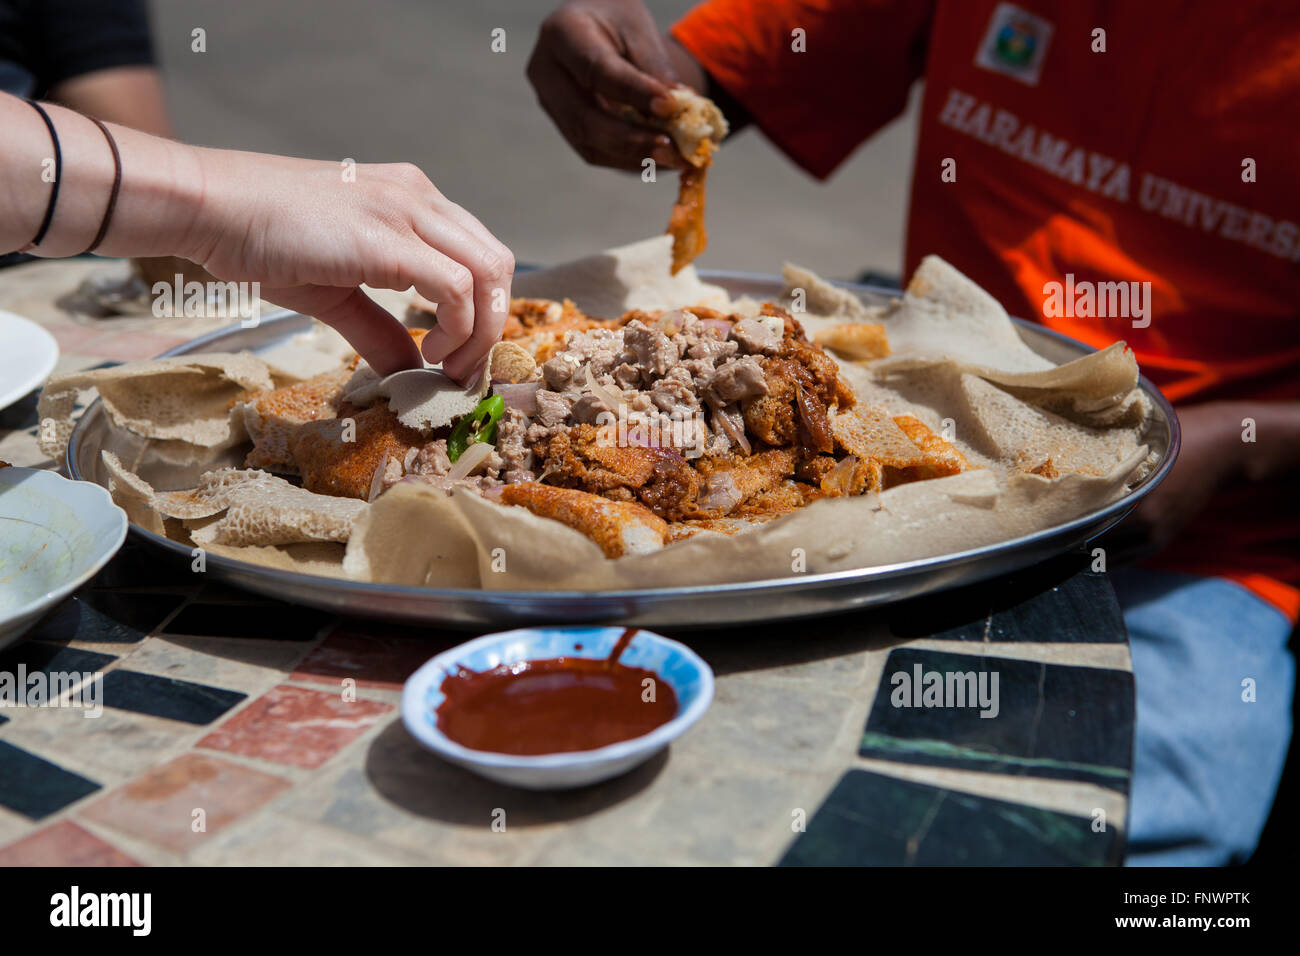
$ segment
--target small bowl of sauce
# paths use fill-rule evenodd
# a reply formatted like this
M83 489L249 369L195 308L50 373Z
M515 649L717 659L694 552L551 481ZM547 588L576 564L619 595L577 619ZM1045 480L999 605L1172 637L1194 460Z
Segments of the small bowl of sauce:
M405 727L424 745L446 759L499 782L531 789L560 789L587 785L625 773L660 751L702 717L713 697L713 674L707 664L684 645L647 630L618 627L538 627L486 635L438 655L412 675L403 691L402 714Z

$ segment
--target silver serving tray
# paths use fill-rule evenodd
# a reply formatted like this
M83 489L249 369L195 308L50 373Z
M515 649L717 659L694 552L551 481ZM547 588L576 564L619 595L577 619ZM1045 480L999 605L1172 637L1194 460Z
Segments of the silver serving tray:
M647 626L703 628L822 615L894 602L983 580L1027 567L1081 546L1118 522L1169 472L1181 441L1176 414L1161 393L1144 377L1140 383L1154 409L1146 441L1161 455L1153 471L1123 498L1075 520L1022 537L958 553L883 566L742 583L616 591L513 591L423 588L363 583L283 571L214 555L206 556L207 574L259 594L343 614L368 616L448 627L481 628L544 623L617 622ZM131 444L142 441L113 426L96 399L74 429L66 456L69 475L107 486L107 477L99 454L103 447L118 451L125 462L133 459ZM313 319L281 311L263 318L257 328L232 327L204 335L162 354L169 356L213 351L266 350L311 327ZM1059 364L1092 352L1088 346L1040 326L1015 319L1020 336L1031 349ZM781 295L781 279L768 275L702 270L701 277L724 287L733 295L769 299ZM191 549L132 524L130 532L179 561L191 562ZM187 487L198 474L193 463L145 474L163 487ZM861 284L841 284L871 302L884 303L898 292ZM237 461L205 461L199 470Z

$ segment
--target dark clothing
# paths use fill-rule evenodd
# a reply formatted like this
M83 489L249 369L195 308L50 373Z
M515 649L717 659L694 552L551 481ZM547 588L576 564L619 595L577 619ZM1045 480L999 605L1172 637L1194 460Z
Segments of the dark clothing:
M51 88L68 79L113 67L153 65L154 61L144 0L0 0L0 91L34 99L47 97ZM32 257L18 253L0 256L0 269L27 261Z
M44 97L51 88L64 80L111 67L152 65L154 61L144 0L0 0L0 91L28 97Z

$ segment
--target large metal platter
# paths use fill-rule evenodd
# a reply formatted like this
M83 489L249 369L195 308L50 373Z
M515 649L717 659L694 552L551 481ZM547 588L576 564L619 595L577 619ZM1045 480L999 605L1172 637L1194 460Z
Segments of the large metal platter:
M1124 498L1076 520L1015 539L954 554L877 567L743 583L617 591L507 591L422 588L359 583L277 570L208 554L205 573L259 594L335 612L462 628L504 627L535 623L617 622L662 627L722 627L750 622L824 615L901 600L983 580L1029 566L1084 544L1123 518L1169 472L1180 442L1178 420L1165 398L1144 377L1140 383L1155 409L1146 441L1161 455L1157 467ZM68 450L69 475L106 485L107 477L98 452L103 448L118 450L129 462L131 437L112 425L97 399L85 413L73 433ZM195 339L164 354L269 349L310 328L313 320L284 311L264 318L256 328L231 327ZM1087 346L1039 326L1016 319L1019 333L1029 347L1057 364L1091 352ZM783 285L776 276L702 270L702 276L737 295L748 294L760 299L778 297ZM132 533L178 561L191 561L190 549L132 524ZM881 302L898 293L870 286L844 284L867 300ZM156 472L150 476L164 487L185 487L189 477L178 468L170 483Z

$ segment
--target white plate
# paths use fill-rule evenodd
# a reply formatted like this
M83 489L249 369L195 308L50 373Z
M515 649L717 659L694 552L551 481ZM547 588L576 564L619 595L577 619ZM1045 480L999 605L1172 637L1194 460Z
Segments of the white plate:
M57 342L44 328L29 320L14 314L0 310L0 409L6 408L42 384L54 368L59 355Z
M0 468L0 649L15 641L47 611L95 575L120 548L128 527L127 517L103 488L89 482L68 480L54 472L16 467Z

